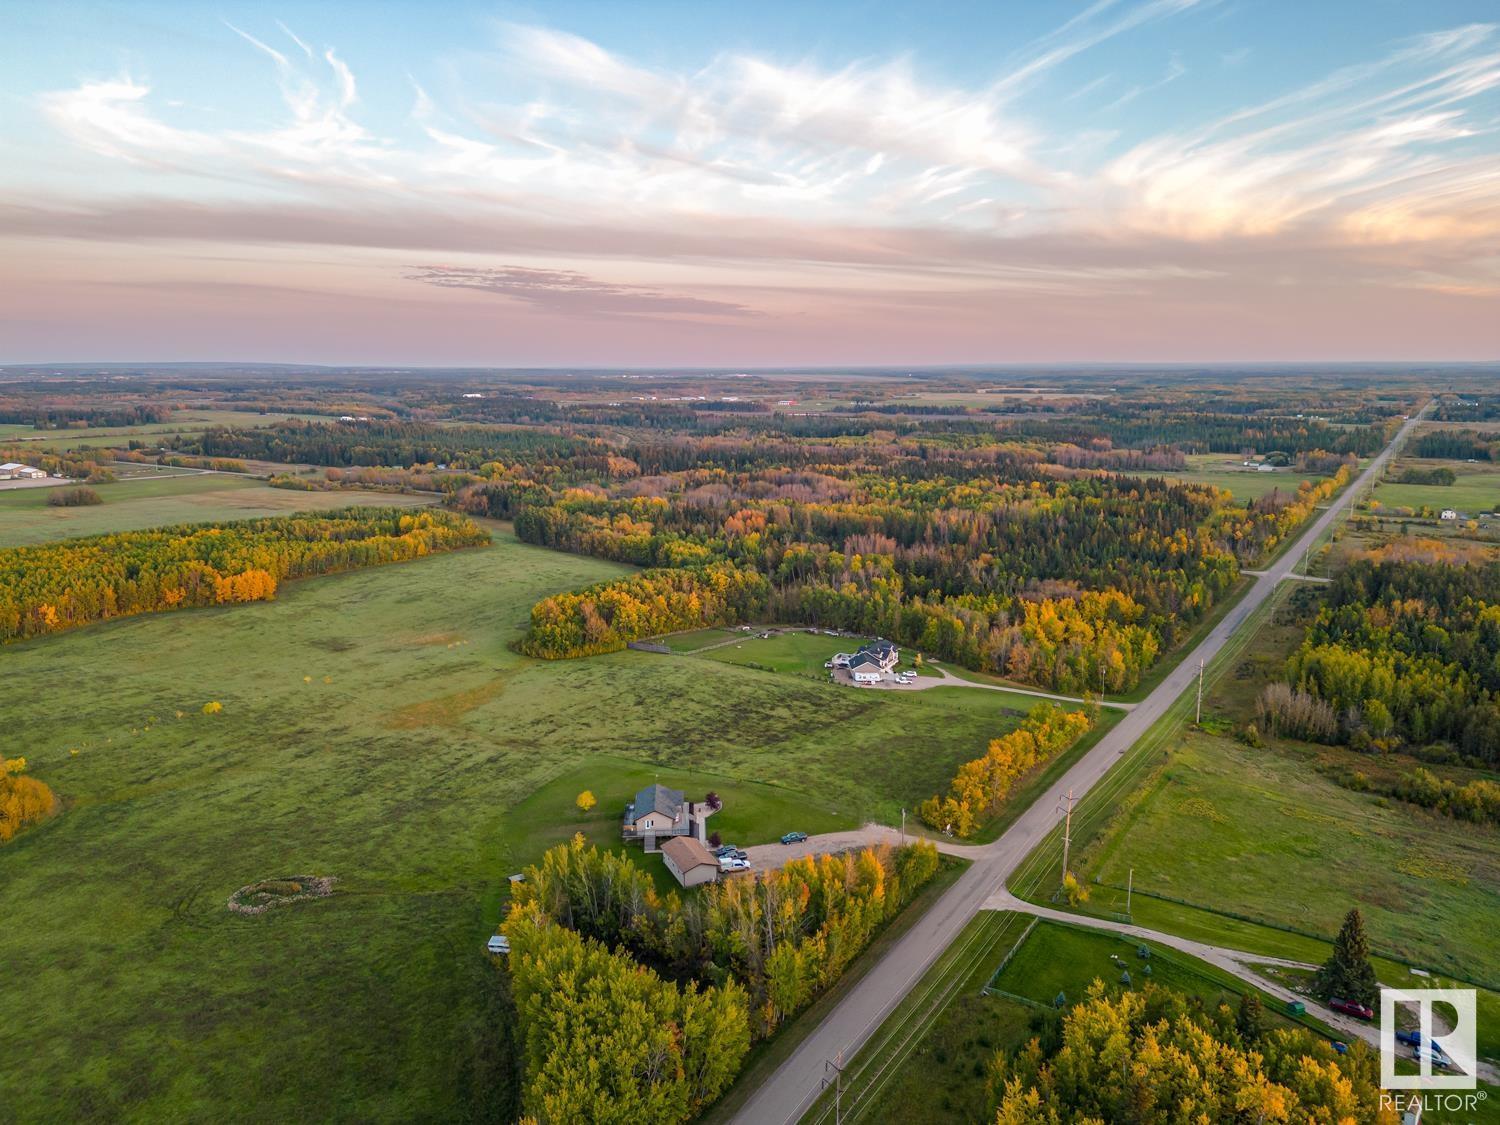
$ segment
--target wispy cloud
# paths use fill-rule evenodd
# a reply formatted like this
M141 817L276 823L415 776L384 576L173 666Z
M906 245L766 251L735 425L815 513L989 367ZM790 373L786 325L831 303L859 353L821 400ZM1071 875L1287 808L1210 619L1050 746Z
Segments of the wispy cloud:
M728 51L687 72L647 65L574 34L537 26L500 25L487 57L502 64L503 88L455 81L436 95L415 83L410 120L378 124L344 55L283 25L221 32L261 68L273 125L210 128L137 76L82 82L40 97L42 118L103 170L130 164L137 190L127 197L101 190L69 198L0 189L0 235L33 239L227 243L365 251L383 275L440 289L482 291L534 310L609 320L672 318L736 321L775 304L774 294L820 290L846 305L925 292L958 308L997 293L1143 294L1192 283L1378 287L1475 296L1500 286L1500 157L1493 142L1500 59L1495 26L1473 23L1392 44L1382 55L1210 117L1195 116L1190 91L1248 57L1249 47L1205 58L1170 55L1158 78L1131 81L1116 65L1083 82L1072 67L1090 51L1160 21L1193 17L1213 0L1099 0L1007 58L982 83L934 80L913 58L867 59L836 66ZM1171 85L1183 106L1170 130L1140 131L1145 95ZM1047 125L1057 102L1110 116L1096 128L1058 133ZM658 279L689 263L703 285L661 284ZM427 257L460 255L461 265L409 267Z
M536 269L523 267L478 268L437 265L418 267L405 275L407 279L442 288L470 289L523 301L551 313L597 317L630 316L751 316L751 311L742 305L671 293L645 287L601 282L574 271Z

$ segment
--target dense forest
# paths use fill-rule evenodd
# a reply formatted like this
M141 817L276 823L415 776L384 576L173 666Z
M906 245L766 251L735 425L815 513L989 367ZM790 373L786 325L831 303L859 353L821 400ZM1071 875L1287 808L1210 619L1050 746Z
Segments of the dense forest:
M443 511L410 512L385 508L351 508L333 512L255 519L219 524L182 525L88 537L40 545L0 549L0 642L59 631L116 617L188 607L269 599L283 580L403 560L488 542L490 536L466 517Z
M589 468L604 473L569 486L532 479L521 469L459 491L453 503L465 511L513 520L518 537L528 542L654 568L648 575L548 599L537 606L525 649L538 656L563 657L610 651L640 637L767 614L777 619L881 635L931 655L1060 690L1126 691L1236 583L1240 566L1261 558L1349 479L1351 465L1335 458L1336 475L1240 504L1212 487L1044 464L1038 455L1003 444L950 450L900 442L838 446L679 442L667 447L647 445ZM740 618L710 586L736 586ZM662 585L667 569L682 571L672 592Z
M1447 563L1359 559L1347 567L1330 586L1326 601L1287 666L1284 682L1268 686L1259 700L1258 724L1268 733L1339 745L1370 753L1404 752L1433 763L1461 763L1488 771L1500 766L1500 562ZM1481 822L1500 822L1500 785L1479 777L1464 783L1442 780L1419 768L1388 788L1390 795L1458 817Z
M796 859L777 869L707 885L694 894L660 896L648 874L626 858L585 845L581 836L549 851L515 888L507 925L525 1065L523 1108L542 1122L638 1119L624 1109L652 1110L652 1120L680 1122L694 1115L735 1077L751 1042L771 1034L837 979L885 921L897 914L938 870L938 853L928 843ZM598 1003L604 997L631 998L630 1004ZM584 1044L607 1044L610 1049L577 1050ZM675 1024L676 1033L664 1033L661 1023Z
M1058 1030L1032 1040L1016 1054L997 1056L990 1074L998 1125L1061 1125L1065 1122L1273 1122L1315 1125L1331 1121L1395 1125L1400 1116L1381 1100L1379 1056L1358 1040L1343 1055L1307 1030L1265 1028L1258 1004L1242 1004L1237 1013L1222 1003L1211 1009L1175 991L1152 986L1111 996L1097 980L1084 1000L1067 1013Z

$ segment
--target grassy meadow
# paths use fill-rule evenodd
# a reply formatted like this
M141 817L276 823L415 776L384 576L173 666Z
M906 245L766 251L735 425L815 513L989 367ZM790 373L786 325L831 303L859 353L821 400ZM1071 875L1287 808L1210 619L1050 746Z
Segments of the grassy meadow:
M179 523L221 521L361 505L419 506L432 503L432 497L381 492L351 491L310 492L271 488L261 481L237 474L195 473L125 480L89 486L100 495L103 504L77 507L52 507L46 502L53 489L40 487L0 490L0 547L27 545L70 538Z
M0 722L13 735L6 748L59 793L65 811L0 850L1 1057L28 1065L0 1068L0 1105L17 1118L371 1120L513 1117L514 1072L503 988L481 945L499 919L507 876L574 831L614 845L622 802L646 781L719 791L726 805L714 826L741 845L885 817L946 784L954 769L1014 719L998 700L951 710L928 693L860 692L713 661L634 652L547 664L510 651L538 597L623 573L619 565L523 546L497 524L495 546L285 585L272 602L134 618L4 648ZM335 895L248 918L225 909L231 892L258 879L305 874L336 877ZM586 817L573 804L584 787L600 802ZM169 495L150 523L177 520Z
M1447 468L1454 472L1456 479L1452 485L1424 485L1395 483L1394 479L1381 481L1374 492L1374 499L1387 511L1404 508L1420 511L1424 507L1436 509L1451 508L1470 516L1494 510L1500 503L1500 466L1493 463L1427 459L1403 459L1393 462L1388 471L1388 477L1397 478L1408 468L1423 470Z
M258 428L285 421L302 420L329 421L326 416L294 413L273 413L203 409L175 411L167 422L113 427L86 427L38 430L28 424L0 423L0 444L20 444L50 451L78 448L92 448L127 445L130 440L148 438L153 435L196 432L217 427Z

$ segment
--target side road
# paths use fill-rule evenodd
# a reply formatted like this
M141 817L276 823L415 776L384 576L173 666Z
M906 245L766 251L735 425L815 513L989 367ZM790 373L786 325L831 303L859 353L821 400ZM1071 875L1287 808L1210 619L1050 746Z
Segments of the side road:
M1208 944L1126 923L1058 910L1030 903L1015 897L1006 889L993 894L986 904L987 909L1012 911L1082 927L1110 931L1134 938L1147 940L1178 950L1230 973L1283 1001L1301 1001L1312 1015L1350 1039L1359 1038L1379 1050L1380 1030L1378 1025L1338 1013L1315 1000L1257 972L1256 964L1306 969L1316 968L1310 964ZM1500 1068L1481 1060L1478 1065L1480 1080L1493 1084L1500 1080Z

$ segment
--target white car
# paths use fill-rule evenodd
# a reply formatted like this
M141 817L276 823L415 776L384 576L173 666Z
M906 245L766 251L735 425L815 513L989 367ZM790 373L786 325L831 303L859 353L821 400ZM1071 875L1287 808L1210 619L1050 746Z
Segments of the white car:
M488 940L486 948L489 953L495 955L510 953L510 945L509 940L506 936L497 934L493 936Z
M736 871L749 870L751 865L748 860L736 858L732 856L727 856L720 858L719 863L721 872L731 872Z

